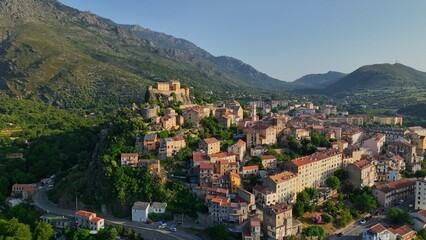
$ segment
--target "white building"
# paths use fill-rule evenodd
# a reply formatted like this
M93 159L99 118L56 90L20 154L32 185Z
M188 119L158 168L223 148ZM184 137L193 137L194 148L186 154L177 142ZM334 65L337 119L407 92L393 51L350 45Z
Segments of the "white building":
M149 208L149 213L165 213L166 211L167 203L153 202Z
M363 233L362 239L365 240L390 240L390 233L384 226L379 223L369 227L371 228L366 228Z
M149 202L135 202L132 208L132 221L138 221L143 222L147 220L148 218L148 216L150 204Z
M415 209L418 210L426 210L426 180L424 179L419 179L416 181L415 190Z

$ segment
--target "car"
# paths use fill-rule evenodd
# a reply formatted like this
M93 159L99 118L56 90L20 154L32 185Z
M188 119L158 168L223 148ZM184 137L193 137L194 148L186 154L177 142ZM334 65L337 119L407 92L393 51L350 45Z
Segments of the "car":
M364 219L362 219L358 222L361 224L365 224L366 222L366 220Z
M175 227L170 227L169 230L173 232L176 232L177 231Z
M147 224L151 224L153 222L150 220L146 220L145 223Z
M158 229L162 229L166 227L167 226L161 225L160 226L159 224Z
M338 237L342 237L344 235L343 232L341 232L337 234Z
M409 208L413 208L413 204L409 204Z
M397 203L401 204L405 201L402 199L401 199L397 201L399 202Z

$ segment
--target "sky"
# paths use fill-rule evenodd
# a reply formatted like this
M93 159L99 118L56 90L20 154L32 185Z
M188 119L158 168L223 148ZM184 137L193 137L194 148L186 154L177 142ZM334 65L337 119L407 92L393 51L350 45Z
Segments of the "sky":
M426 1L422 0L403 1L399 0L309 0L194 0L59 0L64 4L85 11L89 11L122 24L137 24L150 29L188 40L216 56L226 55L239 59L274 78L287 81L292 81L304 75L314 73L323 73L331 70L349 73L364 65L380 63L401 63L426 72Z

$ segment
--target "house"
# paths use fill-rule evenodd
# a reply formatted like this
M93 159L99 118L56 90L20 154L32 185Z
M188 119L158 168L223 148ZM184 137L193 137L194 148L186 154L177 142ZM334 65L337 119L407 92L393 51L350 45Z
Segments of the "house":
M385 135L381 133L377 133L372 137L366 140L362 143L362 147L369 148L374 155L379 155L384 145L385 141Z
M417 210L419 211L408 213L412 216L413 220L413 226L414 230L419 231L425 228L426 228L426 210L422 209L421 210Z
M277 202L277 194L272 190L267 187L260 185L256 185L253 189L253 193L255 196L255 198L256 204L262 207L273 205L275 205Z
M31 198L36 192L37 191L36 186L35 184L19 184L15 183L12 187L12 191L11 196L14 197L22 198L24 200Z
M247 146L251 148L260 145L273 145L277 143L277 131L275 127L273 126L267 125L257 124L249 128L247 128L243 131L247 134L246 135Z
M252 165L248 166L242 166L242 170L240 174L244 177L256 175L258 175L259 170L259 166L257 165Z
M284 171L284 172L266 177L263 183L263 185L272 191L276 193L276 203L288 202L293 200L297 193L301 191L299 183L299 178L298 174L292 173L294 172Z
M417 234L412 228L406 225L403 225L403 226L396 228L388 228L388 230L390 233L390 238L393 240L410 240L415 238Z
M284 239L289 236L294 235L301 233L302 227L302 223L292 217L292 210L291 206L286 203L274 204L276 205L266 206L263 210L263 217L262 228L268 239Z
M80 211L75 212L75 216L77 227L82 228L87 228L91 230L99 231L100 229L104 227L104 219L96 216L96 213L86 211L82 210L78 210Z
M240 139L235 143L229 146L228 148L228 152L236 155L238 161L242 161L243 160L245 155L246 155L246 142Z
M394 181L401 179L401 171L405 170L405 164L404 159L400 156L391 152L387 152L386 154L382 155L381 154L376 162L376 167L377 177L379 181L385 181L389 182Z
M120 162L121 165L128 165L134 167L136 167L138 163L138 156L140 156L136 153L121 153Z
M238 201L243 201L247 203L249 211L254 211L256 208L255 195L240 187L237 191Z
M349 181L357 187L362 187L367 186L371 187L375 184L376 174L376 168L374 163L368 160L360 160L360 161L350 164L346 167L349 177Z
M209 162L202 162L198 164L199 173L198 171L199 181L199 185L202 186L210 186L211 182L211 177L214 173L214 164Z
M166 211L167 203L154 202L152 203L151 204L149 208L149 213L165 213Z
M243 202L237 203L229 201L231 199L227 197L215 196L215 197L207 199L207 204L209 211L209 213L213 221L218 223L225 222L237 223L241 223L247 219L248 215L248 207L247 203Z
M242 233L242 240L260 240L261 236L261 224L258 218L257 217L253 217L243 226Z
M264 169L275 168L276 166L277 160L275 156L271 155L262 155L260 156L262 165Z
M184 122L190 122L195 124L198 125L203 118L211 116L210 115L210 108L206 107L196 106L193 107L184 109L182 115L184 119Z
M57 228L65 229L66 228L71 227L73 221L70 219L64 216L60 216L49 214L45 214L40 217L40 221L48 223L54 227Z
M215 154L220 152L220 141L213 137L211 138L207 138L200 142L200 149L204 151L207 155Z
M177 137L170 138L166 138L160 139L160 144L158 158L163 159L168 158L173 156L182 149L186 147L186 143L185 139L181 136L175 136Z
M154 133L152 134L147 134L144 136L143 143L143 150L148 151L155 151L158 147L159 141L157 136L158 135Z
M240 188L241 184L241 177L237 173L229 172L229 176L230 192L235 193L236 193L239 188Z
M377 186L372 191L373 195L381 206L385 207L389 207L396 203L401 199L406 199L414 195L416 182L417 178L404 178L397 181L392 182Z
M366 229L365 229L362 236L362 240L390 240L391 238L390 234L391 235L390 231L385 228L384 226L379 223L376 224Z
M23 203L22 199L18 198L12 198L10 197L5 200L6 205L10 207L14 207L19 205Z
M150 203L148 202L135 202L132 207L132 221L145 222L148 218Z

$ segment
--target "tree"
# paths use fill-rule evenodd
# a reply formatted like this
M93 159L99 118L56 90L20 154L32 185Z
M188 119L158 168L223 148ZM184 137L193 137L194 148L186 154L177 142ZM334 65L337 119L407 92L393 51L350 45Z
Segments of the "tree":
M304 207L304 203L303 203L299 201L295 201L297 202L293 205L292 212L293 214L296 218L299 217L303 215L305 210Z
M322 221L325 223L329 223L332 222L333 218L330 214L326 213L324 213L320 216L322 217Z
M118 235L118 234L117 230L113 227L109 225L104 228L100 230L99 229L98 235L97 233L99 239L106 240L115 240Z
M229 240L233 240L233 238L226 229L225 225L221 225L223 224L219 225L216 225L208 227L205 231L210 238L214 240L217 239Z
M309 195L310 200L314 200L318 198L319 196L318 190L315 188L305 188L306 193Z
M12 220L6 220L0 219L0 239L4 239L23 240L31 240L32 238L29 226L21 223L19 223L18 219L14 218L10 219Z
M399 208L391 208L387 211L386 216L387 214L387 219L391 224L400 225L405 225L403 224L412 225L413 223L413 222L412 218L407 211L404 210Z
M341 182L344 182L348 179L349 175L347 171L343 169L339 169L334 172L334 176L338 177Z
M38 221L37 223L36 221L35 227L33 233L33 239L36 240L45 240L52 239L53 235L54 235L54 231L51 225L47 223Z
M340 184L340 180L335 176L331 176L327 178L325 182L326 186L332 188L332 189L336 189L339 188Z
M81 228L82 229L78 229L74 234L72 240L80 240L84 239L85 240L89 238L90 234L90 230Z
M377 202L375 198L371 195L366 193L362 193L364 194L354 196L353 199L353 201L355 204L356 209L362 212L373 212L377 207Z
M417 237L421 240L426 240L426 228L425 228L421 230L417 233Z
M352 216L349 209L343 209L339 214L337 218L336 219L336 224L340 227L344 227L352 220Z
M303 235L307 236L308 237L318 237L319 240L323 239L325 236L325 231L322 227L318 226L310 226L304 230Z

